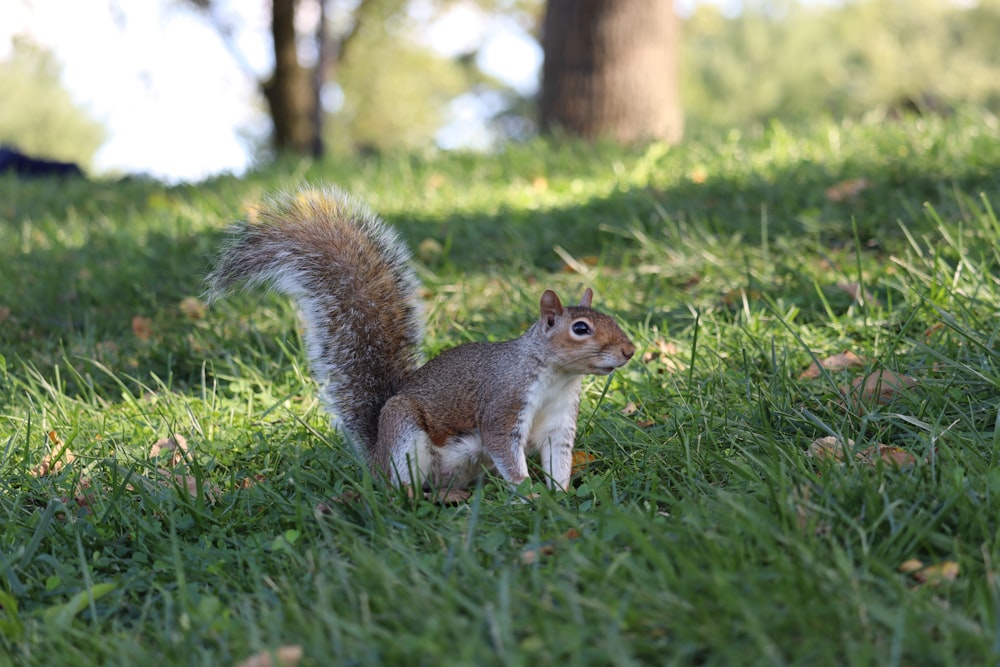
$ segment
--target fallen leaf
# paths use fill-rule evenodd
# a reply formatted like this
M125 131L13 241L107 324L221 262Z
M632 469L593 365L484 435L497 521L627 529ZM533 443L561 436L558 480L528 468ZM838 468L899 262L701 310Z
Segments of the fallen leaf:
M630 402L621 410L621 414L628 416L635 414L638 410L638 406L634 402Z
M952 560L933 565L926 565L918 559L909 559L899 566L898 571L904 574L908 574L915 580L921 584L925 584L929 586L936 586L955 581L958 577L960 572L958 564Z
M199 320L204 318L207 312L207 308L204 302L192 295L181 300L178 306L181 313L189 320Z
M821 374L821 368L831 371L839 371L854 367L864 366L866 362L865 360L849 350L845 350L844 352L819 360L818 364L814 361L808 368L799 375L799 379L801 380L818 378Z
M597 457L590 453L580 450L574 450L572 453L572 460L571 475L578 475L585 471L591 463L598 460Z
M854 453L855 460L873 466L880 460L885 463L898 467L905 467L915 464L917 459L914 455L900 447L881 444L876 444ZM835 436L826 436L813 441L807 450L807 455L813 458L841 462L846 459L846 454L854 450L854 441L848 438L846 447L841 439Z
M668 372L672 373L680 371L684 368L681 358L681 353L677 346L672 342L662 339L658 339L653 342L652 349L649 349L643 353L642 358L643 363L649 363L655 361L660 363L664 368L658 372Z
M825 192L826 199L830 202L835 203L839 203L850 200L855 200L864 191L870 187L870 182L865 178L855 178L839 182L827 188Z
M538 561L541 557L553 555L557 550L559 545L568 541L580 538L580 533L575 527L568 530L556 540L551 541L541 544L536 547L527 549L521 552L520 557L521 564L526 565L530 565Z
M153 324L151 319L141 316L136 316L132 318L131 325L133 333L137 339L144 342L149 340L153 334Z
M293 667L301 661L304 653L302 647L297 645L289 645L280 647L273 651L263 651L247 658L239 663L236 667Z
M40 463L32 469L32 476L41 477L58 473L66 465L72 463L75 459L75 455L68 448L62 439L58 435L55 430L48 432L47 436L50 443L50 451L44 455Z
M251 476L246 477L240 482L239 487L243 489L247 489L252 487L259 483L265 481L266 477L265 475L259 473Z
M871 373L866 376L857 378L852 383L852 394L856 396L862 401L869 403L887 404L898 394L918 384L917 380L913 377L888 370L882 370Z
M924 333L925 337L931 337L935 333L940 330L942 330L945 326L943 322L937 322L928 328Z
M151 446L149 453L149 458L158 458L161 454L170 453L169 466L176 467L186 460L190 460L189 446L184 436L174 433L171 437L160 439Z
M808 448L806 454L811 457L823 460L843 461L846 457L845 450L852 451L854 446L854 441L850 439L847 440L846 447L841 438L834 436L827 436L816 439L812 442Z
M868 454L874 464L874 458L873 454L877 453L878 458L884 462L899 467L906 467L915 464L917 459L913 454L899 447L881 444L871 448L866 449L864 453Z

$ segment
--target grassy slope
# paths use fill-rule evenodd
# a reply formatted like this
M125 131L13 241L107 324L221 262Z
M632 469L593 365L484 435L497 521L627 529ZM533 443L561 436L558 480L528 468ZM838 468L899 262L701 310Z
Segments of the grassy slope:
M990 207L1000 184L1000 129L985 119L964 117L873 125L828 125L639 152L530 145L497 157L392 158L340 165L283 164L250 177L168 189L149 183L99 184L0 183L0 571L0 664L233 664L260 649L301 644L306 664L881 664L988 664L1000 658L998 406L1000 396L998 222ZM316 405L290 306L270 296L241 296L194 318L179 305L197 294L224 225L270 189L295 187L303 180L337 183L363 197L401 230L421 256L432 352L463 340L513 337L531 320L543 284L572 293L593 284L601 307L617 313L651 360L587 385L577 446L596 457L569 495L548 495L525 506L489 478L467 506L409 504L372 484ZM804 456L811 440L828 435L902 447L918 459L908 467L821 464ZM165 482L148 455L151 443L172 433L185 434L194 453L187 472L214 502ZM919 382L887 404L847 407L839 391L865 371L907 372ZM919 586L896 568L909 558L958 564L960 577L940 586ZM798 380L809 362L848 349L868 360L865 368ZM51 445L47 432L55 431L77 458L54 475L31 474ZM831 203L823 192L834 183L860 176L870 185L853 200ZM858 304L836 285L859 281L875 298ZM350 491L361 494L356 503L328 503ZM318 520L312 509L325 500L334 510Z

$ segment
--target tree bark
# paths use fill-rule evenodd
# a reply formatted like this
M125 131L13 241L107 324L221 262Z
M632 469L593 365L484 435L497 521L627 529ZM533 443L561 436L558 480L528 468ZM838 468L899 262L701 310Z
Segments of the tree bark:
M268 105L273 124L273 144L277 153L292 152L305 155L315 152L318 129L314 121L313 108L317 101L309 74L299 63L296 46L295 13L296 0L272 0L272 34L274 42L275 67L272 76L260 86Z
M680 31L672 0L548 0L543 27L542 43L544 59L539 107L542 133L558 131L588 139L608 138L624 143L654 139L675 142L682 138L683 118L680 104L678 60Z

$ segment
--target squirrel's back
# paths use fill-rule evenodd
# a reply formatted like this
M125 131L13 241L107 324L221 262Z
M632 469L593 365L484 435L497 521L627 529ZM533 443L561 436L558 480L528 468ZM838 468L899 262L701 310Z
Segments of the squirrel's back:
M323 399L366 453L376 442L379 413L385 402L395 394L419 363L419 348L423 334L418 295L419 282L408 264L411 255L397 235L366 207L336 188L282 194L267 201L257 212L256 221L236 223L229 230L230 239L209 279L208 297L215 300L239 285L270 284L274 289L293 298L303 319L306 351L314 374L321 385Z

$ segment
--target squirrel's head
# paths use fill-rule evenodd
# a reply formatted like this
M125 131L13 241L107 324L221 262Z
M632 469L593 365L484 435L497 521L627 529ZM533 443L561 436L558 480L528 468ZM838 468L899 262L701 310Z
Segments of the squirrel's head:
M548 340L552 363L563 371L576 374L607 375L626 363L634 354L636 348L614 319L592 309L593 291L587 287L578 306L564 307L554 290L545 290L540 299L540 323L542 331Z

